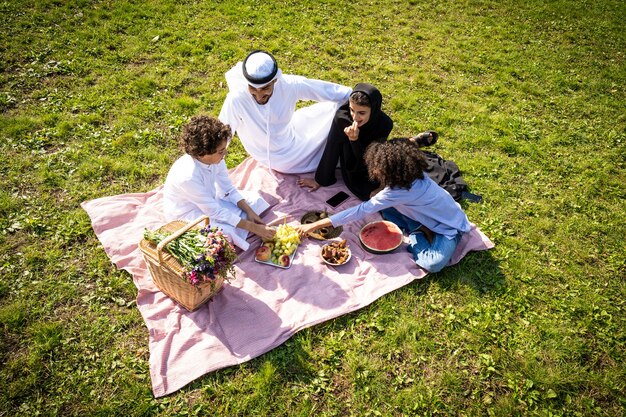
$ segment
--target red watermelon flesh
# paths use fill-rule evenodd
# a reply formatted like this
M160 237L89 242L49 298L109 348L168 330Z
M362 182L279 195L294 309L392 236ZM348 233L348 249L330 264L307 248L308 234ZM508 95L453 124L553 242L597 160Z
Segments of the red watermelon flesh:
M383 220L369 223L362 228L359 234L360 241L366 250L376 253L384 253L392 251L398 247L403 242L403 236L401 230L393 223Z

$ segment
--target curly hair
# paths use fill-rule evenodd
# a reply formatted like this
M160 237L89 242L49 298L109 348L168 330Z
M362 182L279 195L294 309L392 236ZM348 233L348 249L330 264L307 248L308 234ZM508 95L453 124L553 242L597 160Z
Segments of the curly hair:
M352 93L351 94L349 99L351 103L361 106L369 107L371 108L372 107L370 99L368 95L360 91L356 91Z
M229 140L231 136L231 132L230 127L217 119L206 115L193 116L190 121L184 126L179 139L180 145L184 152L193 157L199 157L216 152L218 147L225 141Z
M423 172L428 166L423 154L414 143L405 138L395 138L388 141L380 143L376 142L371 143L367 148L364 155L364 159L371 179L378 182L383 186L387 186L393 188L402 188L409 189L414 180L424 178Z

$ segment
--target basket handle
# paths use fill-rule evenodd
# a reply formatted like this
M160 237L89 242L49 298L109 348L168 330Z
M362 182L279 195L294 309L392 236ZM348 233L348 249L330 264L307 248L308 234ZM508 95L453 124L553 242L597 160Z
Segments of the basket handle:
M158 244L156 249L158 258L160 264L163 263L162 256L162 252L165 246L171 242L202 221L206 222L205 223L205 227L209 225L209 217L205 215L202 215L192 222L181 228L164 239Z

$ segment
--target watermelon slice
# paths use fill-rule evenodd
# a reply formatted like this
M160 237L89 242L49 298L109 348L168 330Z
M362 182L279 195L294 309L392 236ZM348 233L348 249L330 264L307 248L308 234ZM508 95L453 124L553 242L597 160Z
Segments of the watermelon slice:
M403 234L399 227L391 222L382 220L366 224L359 232L359 239L361 244L366 251L377 254L382 254L391 252L400 246L403 241Z

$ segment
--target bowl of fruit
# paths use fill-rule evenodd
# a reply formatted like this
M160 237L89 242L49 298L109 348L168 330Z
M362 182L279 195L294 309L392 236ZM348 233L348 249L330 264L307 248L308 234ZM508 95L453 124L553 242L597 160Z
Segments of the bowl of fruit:
M283 268L289 268L292 264L297 249L300 242L300 238L297 231L293 226L286 224L281 224L276 228L276 232L273 240L264 242L257 249L255 253L255 261L265 264Z
M351 258L351 251L349 248L345 239L339 241L333 241L329 243L322 246L320 253L322 260L327 264L333 266L340 266L346 264Z

